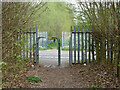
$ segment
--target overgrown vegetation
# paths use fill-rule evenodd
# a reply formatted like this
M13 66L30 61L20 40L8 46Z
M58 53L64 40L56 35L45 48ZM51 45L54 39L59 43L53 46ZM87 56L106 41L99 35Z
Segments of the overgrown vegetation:
M119 78L120 81L120 68L118 66L120 63L120 2L92 2L86 3L78 2L78 6L82 9L79 9L79 13L78 20L79 20L78 24L87 23L90 25L91 25L92 31L93 40L95 41L96 55L96 59L98 63L99 64L103 65L109 69L110 71L111 69L109 68L114 68L114 71L117 78L116 77L116 82L117 82Z
M2 66L3 80L2 78L3 82L4 80L3 87L14 87L14 84L12 84L18 80L18 79L23 78L24 78L24 76L22 77L20 76L21 74L24 75L28 67L29 69L30 65L30 61L29 58L25 57L23 58L22 54L24 49L24 47L23 47L26 43L25 39L24 38L24 32L25 32L27 28L28 31L28 28L27 27L32 25L32 18L36 12L42 8L43 7L45 7L46 3L44 2L37 3L27 2L24 3L20 2L3 2L2 5L2 61L4 61ZM9 84L9 86L6 86L7 81ZM18 40L18 34L20 34L21 38L20 36ZM20 79L23 80L25 79ZM40 14L42 14L41 12Z
M46 31L48 32L48 36L56 36L61 37L62 31L70 31L70 26L74 24L75 25L74 19L76 19L76 26L80 26L91 25L92 30L92 34L93 40L95 43L96 58L97 64L103 65L105 67L110 71L114 70L114 72L116 79L116 83L118 83L118 79L120 82L120 1L118 2L104 2L106 3L98 2L86 3L78 2L79 8L80 6L79 11L77 11L69 5L65 3L51 3L41 2L37 3L29 2L24 3L20 2L3 2L2 5L2 62L0 62L0 65L2 65L3 78L2 79L3 83L3 87L13 88L16 82L21 81L19 83L25 82L26 78L25 74L30 67L31 63L32 63L29 57L25 57L24 48L25 44L28 43L25 39L26 35L24 35L26 30L28 31L32 30L26 27L39 26L39 30L37 31ZM31 82L36 83L42 80L38 77L33 77L29 76L31 77L27 77L28 81ZM56 48L57 46L57 41L54 43L49 43L48 48L49 49ZM104 70L100 67L93 69L96 71L101 71ZM89 88L100 88L100 86L98 85L93 85ZM82 69L78 72L82 73L83 72L87 72L87 70L86 69ZM79 15L74 15L75 13ZM19 35L21 37L18 37L18 33ZM64 49L62 50L66 50L68 49ZM8 83L10 84L5 84Z
M39 3L31 2L3 2L2 5L2 61L5 61L1 63L3 64L2 68L3 78L4 84L3 82L3 87L14 87L15 83L19 78L20 80L21 81L26 80L25 73L30 67L30 66L32 63L33 57L31 60L28 54L27 56L24 52L31 52L27 49L25 49L25 45L30 43L26 40L27 34L26 36L26 31L28 32L32 30L34 25L35 26L40 26L40 28L38 27L39 30L37 31L48 31L49 35L58 35L60 38L59 34L61 33L61 30L67 30L72 23L72 14L69 14L69 10L66 7L67 4L63 3L56 3L38 2ZM52 48L57 48L57 47L56 43L51 43L49 48L54 47ZM32 51L33 53L33 49L31 49ZM9 83L9 85L7 84L5 83ZM67 25L64 24L67 23ZM32 28L28 28L31 27L33 27Z

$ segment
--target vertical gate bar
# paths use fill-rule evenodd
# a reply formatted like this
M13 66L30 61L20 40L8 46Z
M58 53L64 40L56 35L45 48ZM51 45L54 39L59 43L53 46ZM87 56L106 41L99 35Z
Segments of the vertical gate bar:
M85 61L87 64L87 26L85 26Z
M31 48L31 42L32 44L31 39L31 26L30 29L30 62L31 60L32 55Z
M47 47L48 45L47 35L47 31L46 34L46 48L49 48Z
M17 44L19 41L19 34L20 32L18 30L17 37ZM20 53L16 53L19 55L20 57Z
M82 64L84 61L84 55L83 48L84 50L83 43L83 27L82 25L81 37L81 43L82 55Z
M61 57L60 46L60 39L58 38L57 42L58 40L58 66L62 65L61 64L61 60L60 55Z
M20 30L20 34L19 32L20 40L20 45L21 43L21 28ZM22 50L20 46L20 55L22 58Z
M76 30L74 25L74 33L75 31L74 36L74 62L76 65Z
M34 25L33 27L33 62L35 62L35 36L34 29Z
M40 33L38 33L38 38L37 36L38 40L37 38L38 42L37 49L37 55L38 53L37 57L38 57L37 63L39 63L39 44L40 42L39 41Z
M93 34L92 36L92 57L94 63L94 43Z
M71 66L71 46L70 43L71 45L71 41L70 38L72 37L69 37L69 66Z
M47 47L47 31L46 34L46 39L45 44L46 42L46 49Z
M91 43L90 34L91 36L90 29L90 25L89 27L89 64L91 61Z
M24 43L24 46L23 51L24 49L23 53L24 55L23 56L25 60L25 43ZM25 42L25 33L24 31L23 39L24 37L24 42Z
M27 56L26 52L27 44L27 38L26 29L25 32L25 59Z
M80 63L80 42L79 37L80 39L79 34L79 25L78 27L78 63Z
M26 37L27 41L27 45L26 47L27 53L26 51L27 57L28 59L28 42L29 44L28 37L28 29L27 31L27 37L26 35L27 39Z
M38 64L38 34L37 25L36 28L36 64Z
M70 45L71 57L71 66L73 62L73 57L72 52L73 54L72 47L72 38L70 36Z
M23 60L23 44L22 45L23 38L23 32L21 32L21 44L22 44L21 50L21 54L22 56L21 56Z
M43 38L41 38L42 42L42 48L43 46ZM41 37L43 37L43 33L41 33ZM40 34L38 31L38 38Z
M113 43L111 43L111 62L112 64L114 59L113 58L114 51L113 53Z
M72 45L71 40L72 42L71 37L69 37L69 64L71 67L72 63L72 53L71 55L72 51L72 46L71 48Z
M71 27L71 50L72 48L72 25ZM73 64L73 51L71 51L71 61Z

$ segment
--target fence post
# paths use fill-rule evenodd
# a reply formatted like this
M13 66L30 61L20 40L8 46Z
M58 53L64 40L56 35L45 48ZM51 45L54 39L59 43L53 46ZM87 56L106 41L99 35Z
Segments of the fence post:
M20 46L20 55L22 58L22 48ZM20 30L20 34L19 32L20 40L20 45L21 43L21 28Z
M85 61L87 64L87 26L85 26Z
M35 42L35 35L34 31L35 33L34 29L34 25L33 27L33 62L35 62L35 54L36 56L35 51L35 47L36 49Z
M83 43L83 27L82 25L81 37L81 43L82 55L82 64L84 61L84 55L83 48L84 50Z
M31 48L31 26L30 28L30 62L31 60L32 55Z
M78 29L78 63L80 63L80 57L79 59L80 53L79 54L80 49L80 45L79 34L79 26Z
M69 64L71 67L72 63L72 42L71 44L72 40L70 36L69 38Z
M26 47L27 53L26 51L27 55L27 59L28 57L28 42L29 44L28 39L28 28L27 31L27 37L26 35L27 39L26 37L27 41L27 45Z
M93 35L92 35L92 58L94 63L94 39L93 39ZM93 33L92 33L93 34Z
M72 50L72 25L71 27L71 48ZM73 63L73 52L71 50L71 62Z
M89 27L89 64L91 61L91 41L90 34L91 36L90 29L90 25Z
M36 63L37 65L39 60L38 53L39 52L38 49L39 45L38 34L37 25L36 27Z
M74 25L74 62L76 65L76 30Z
M25 61L25 44L24 42L23 54L24 59ZM23 39L25 43L25 32L24 31L23 37L24 39Z

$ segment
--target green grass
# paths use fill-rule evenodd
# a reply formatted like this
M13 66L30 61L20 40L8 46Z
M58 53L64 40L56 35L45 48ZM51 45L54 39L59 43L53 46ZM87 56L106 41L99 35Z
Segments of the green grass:
M40 82L38 81L42 82L42 80L38 77L27 76L29 77L27 78L29 82L35 83L33 84Z
M47 48L40 48L39 46L39 50L47 50Z
M103 88L101 86L97 85L94 85L90 86L90 88Z
M79 73L83 72L87 72L87 69L81 69L79 72Z
M100 67L94 68L95 71L99 70L97 71L101 71L104 70Z
M63 51L69 51L69 48L62 48ZM78 50L78 49L77 47L76 50L77 52ZM79 51L83 51L82 50L81 48ZM71 49L74 51L74 48ZM84 52L86 50L84 49L83 49ZM87 52L89 51L88 49Z

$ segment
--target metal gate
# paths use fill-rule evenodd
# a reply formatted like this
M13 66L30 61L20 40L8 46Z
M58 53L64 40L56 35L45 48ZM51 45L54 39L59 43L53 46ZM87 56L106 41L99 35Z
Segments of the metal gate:
M21 50L19 56L23 58L22 59L26 60L24 59L26 58L30 60L30 61L35 63L38 64L39 60L39 42L40 38L44 38L46 37L42 37L38 36L38 30L37 25L36 27L30 28L27 30L23 32L22 31L21 29L20 32L18 32L17 38L20 40L24 40L25 44L24 44L22 48L21 46Z
M69 38L69 65L80 63L94 62L95 60L95 43L92 37L92 33L90 29L90 25L89 27L85 26L84 28L82 25L81 30L78 26L76 29L75 25L73 30L71 25L71 36ZM71 44L74 42L74 45Z

